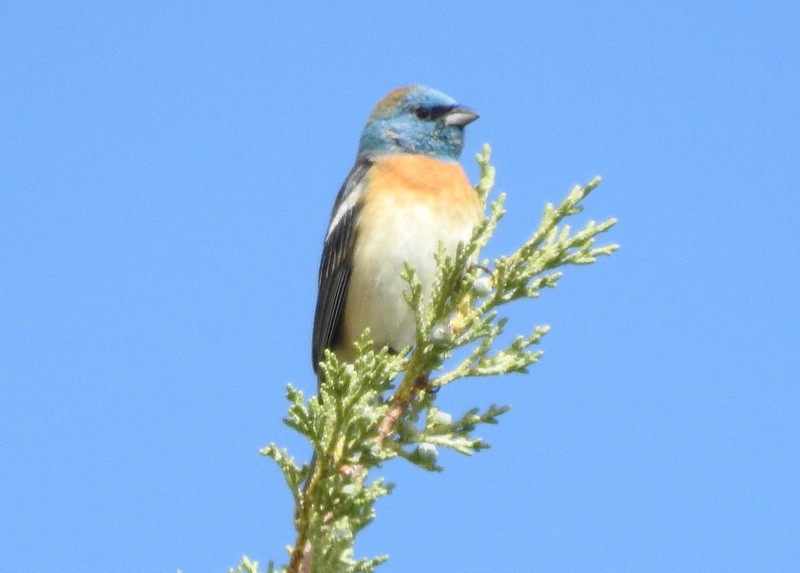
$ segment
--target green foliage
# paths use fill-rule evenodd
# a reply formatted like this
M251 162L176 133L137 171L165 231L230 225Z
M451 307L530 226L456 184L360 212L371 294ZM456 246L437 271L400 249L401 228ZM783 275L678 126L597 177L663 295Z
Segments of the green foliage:
M235 570L232 568L229 569L229 573L260 573L259 565L258 561L251 561L247 556L243 556L242 560L240 564ZM268 569L268 573L272 573L274 570L271 564Z
M490 239L504 213L504 194L491 203L488 217L475 231L469 244L460 246L454 257L447 257L441 248L437 254L438 272L430 297L425 299L414 269L406 266L402 275L409 285L406 298L416 315L416 345L396 355L373 346L367 330L358 342L358 359L352 364L339 361L330 351L325 353L319 395L306 400L302 392L289 385L286 395L290 405L286 424L307 438L313 446L316 461L299 466L286 450L271 444L260 452L273 459L280 469L296 504L295 525L298 533L289 564L281 571L370 572L388 557L356 559L353 554L354 537L375 518L375 500L390 493L392 486L381 479L368 480L372 470L398 456L426 470L439 471L438 449L447 448L468 456L490 446L475 434L482 424L495 424L509 406L476 407L456 418L436 406L436 390L461 378L526 372L543 354L535 348L550 327L537 325L529 335L521 335L506 344L497 343L508 321L497 310L514 300L537 298L542 289L556 287L565 266L589 264L617 249L615 244L595 247L595 238L615 225L614 218L599 224L592 221L576 233L562 221L582 211L581 201L600 183L597 178L584 187L576 186L559 206L547 205L539 229L513 253L493 261L479 259L479 254ZM485 202L493 186L495 169L489 164L490 151L487 145L477 158L482 172L476 190ZM245 557L236 572L256 573L258 566ZM453 367L445 368L456 352L461 357Z

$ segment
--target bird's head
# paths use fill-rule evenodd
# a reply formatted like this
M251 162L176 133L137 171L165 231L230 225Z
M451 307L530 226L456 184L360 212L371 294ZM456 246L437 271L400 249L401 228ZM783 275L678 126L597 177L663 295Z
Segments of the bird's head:
M362 133L358 153L360 157L395 154L415 154L424 155L447 161L458 161L464 142L464 127L479 117L473 110L459 105L450 97L436 90L422 86L416 85L395 89L383 98L373 110Z

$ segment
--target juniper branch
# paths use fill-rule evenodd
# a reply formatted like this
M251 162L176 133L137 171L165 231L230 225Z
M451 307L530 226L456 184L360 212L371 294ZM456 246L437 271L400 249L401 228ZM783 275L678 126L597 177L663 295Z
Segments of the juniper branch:
M475 229L469 244L459 246L454 257L448 257L441 247L436 255L438 270L430 296L425 298L413 268L406 266L402 274L408 285L406 298L416 317L416 343L398 354L375 348L366 331L357 343L358 357L353 364L345 364L328 351L321 366L323 375L319 390L321 398L305 399L302 393L289 385L286 398L291 402L286 423L311 441L318 463L299 467L287 451L270 444L261 451L279 466L296 502L295 526L298 534L289 565L282 571L370 572L387 558L354 559L353 544L356 534L374 519L374 501L390 492L392 486L378 479L368 483L369 471L397 456L430 471L439 471L438 448L448 448L468 456L490 446L474 433L482 424L495 424L509 406L475 407L456 419L436 406L436 390L461 378L522 373L541 358L543 352L535 349L550 327L543 324L505 344L497 343L508 322L501 312L504 306L516 300L537 298L543 290L557 286L563 266L589 264L616 251L617 244L595 245L596 239L616 224L613 218L599 224L592 220L576 233L564 221L581 212L583 201L601 181L597 177L585 186L575 186L558 206L547 204L539 227L515 252L492 261L478 259L504 215L504 194L490 203L488 217ZM495 180L488 145L477 158L482 173L475 192L486 202ZM459 348L465 356L452 367L444 367ZM239 570L251 572L249 560Z

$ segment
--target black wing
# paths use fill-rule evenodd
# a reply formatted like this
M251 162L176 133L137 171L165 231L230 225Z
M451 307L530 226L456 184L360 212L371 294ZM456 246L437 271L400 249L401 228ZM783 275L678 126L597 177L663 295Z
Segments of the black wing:
M340 341L344 306L347 296L352 268L352 256L356 235L356 222L362 206L360 197L365 181L365 175L372 163L366 159L359 159L354 166L338 192L333 208L319 268L318 291L312 341L312 363L316 374L325 349L335 347Z

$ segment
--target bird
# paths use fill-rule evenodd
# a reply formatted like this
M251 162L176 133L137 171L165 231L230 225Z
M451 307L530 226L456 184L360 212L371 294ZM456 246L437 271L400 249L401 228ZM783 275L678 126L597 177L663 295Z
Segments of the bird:
M324 242L318 276L318 291L312 335L312 361L315 374L320 379L320 362L328 348L341 360L352 361L356 356L355 342L367 327L376 346L397 352L415 343L416 331L414 315L403 294L409 287L401 275L407 261L415 270L425 298L430 296L436 271L435 254L441 242L449 256L454 256L458 243L468 243L474 228L484 218L483 205L459 161L463 149L465 127L480 117L478 113L437 90L419 84L393 89L374 107L362 131L354 164L335 198Z

